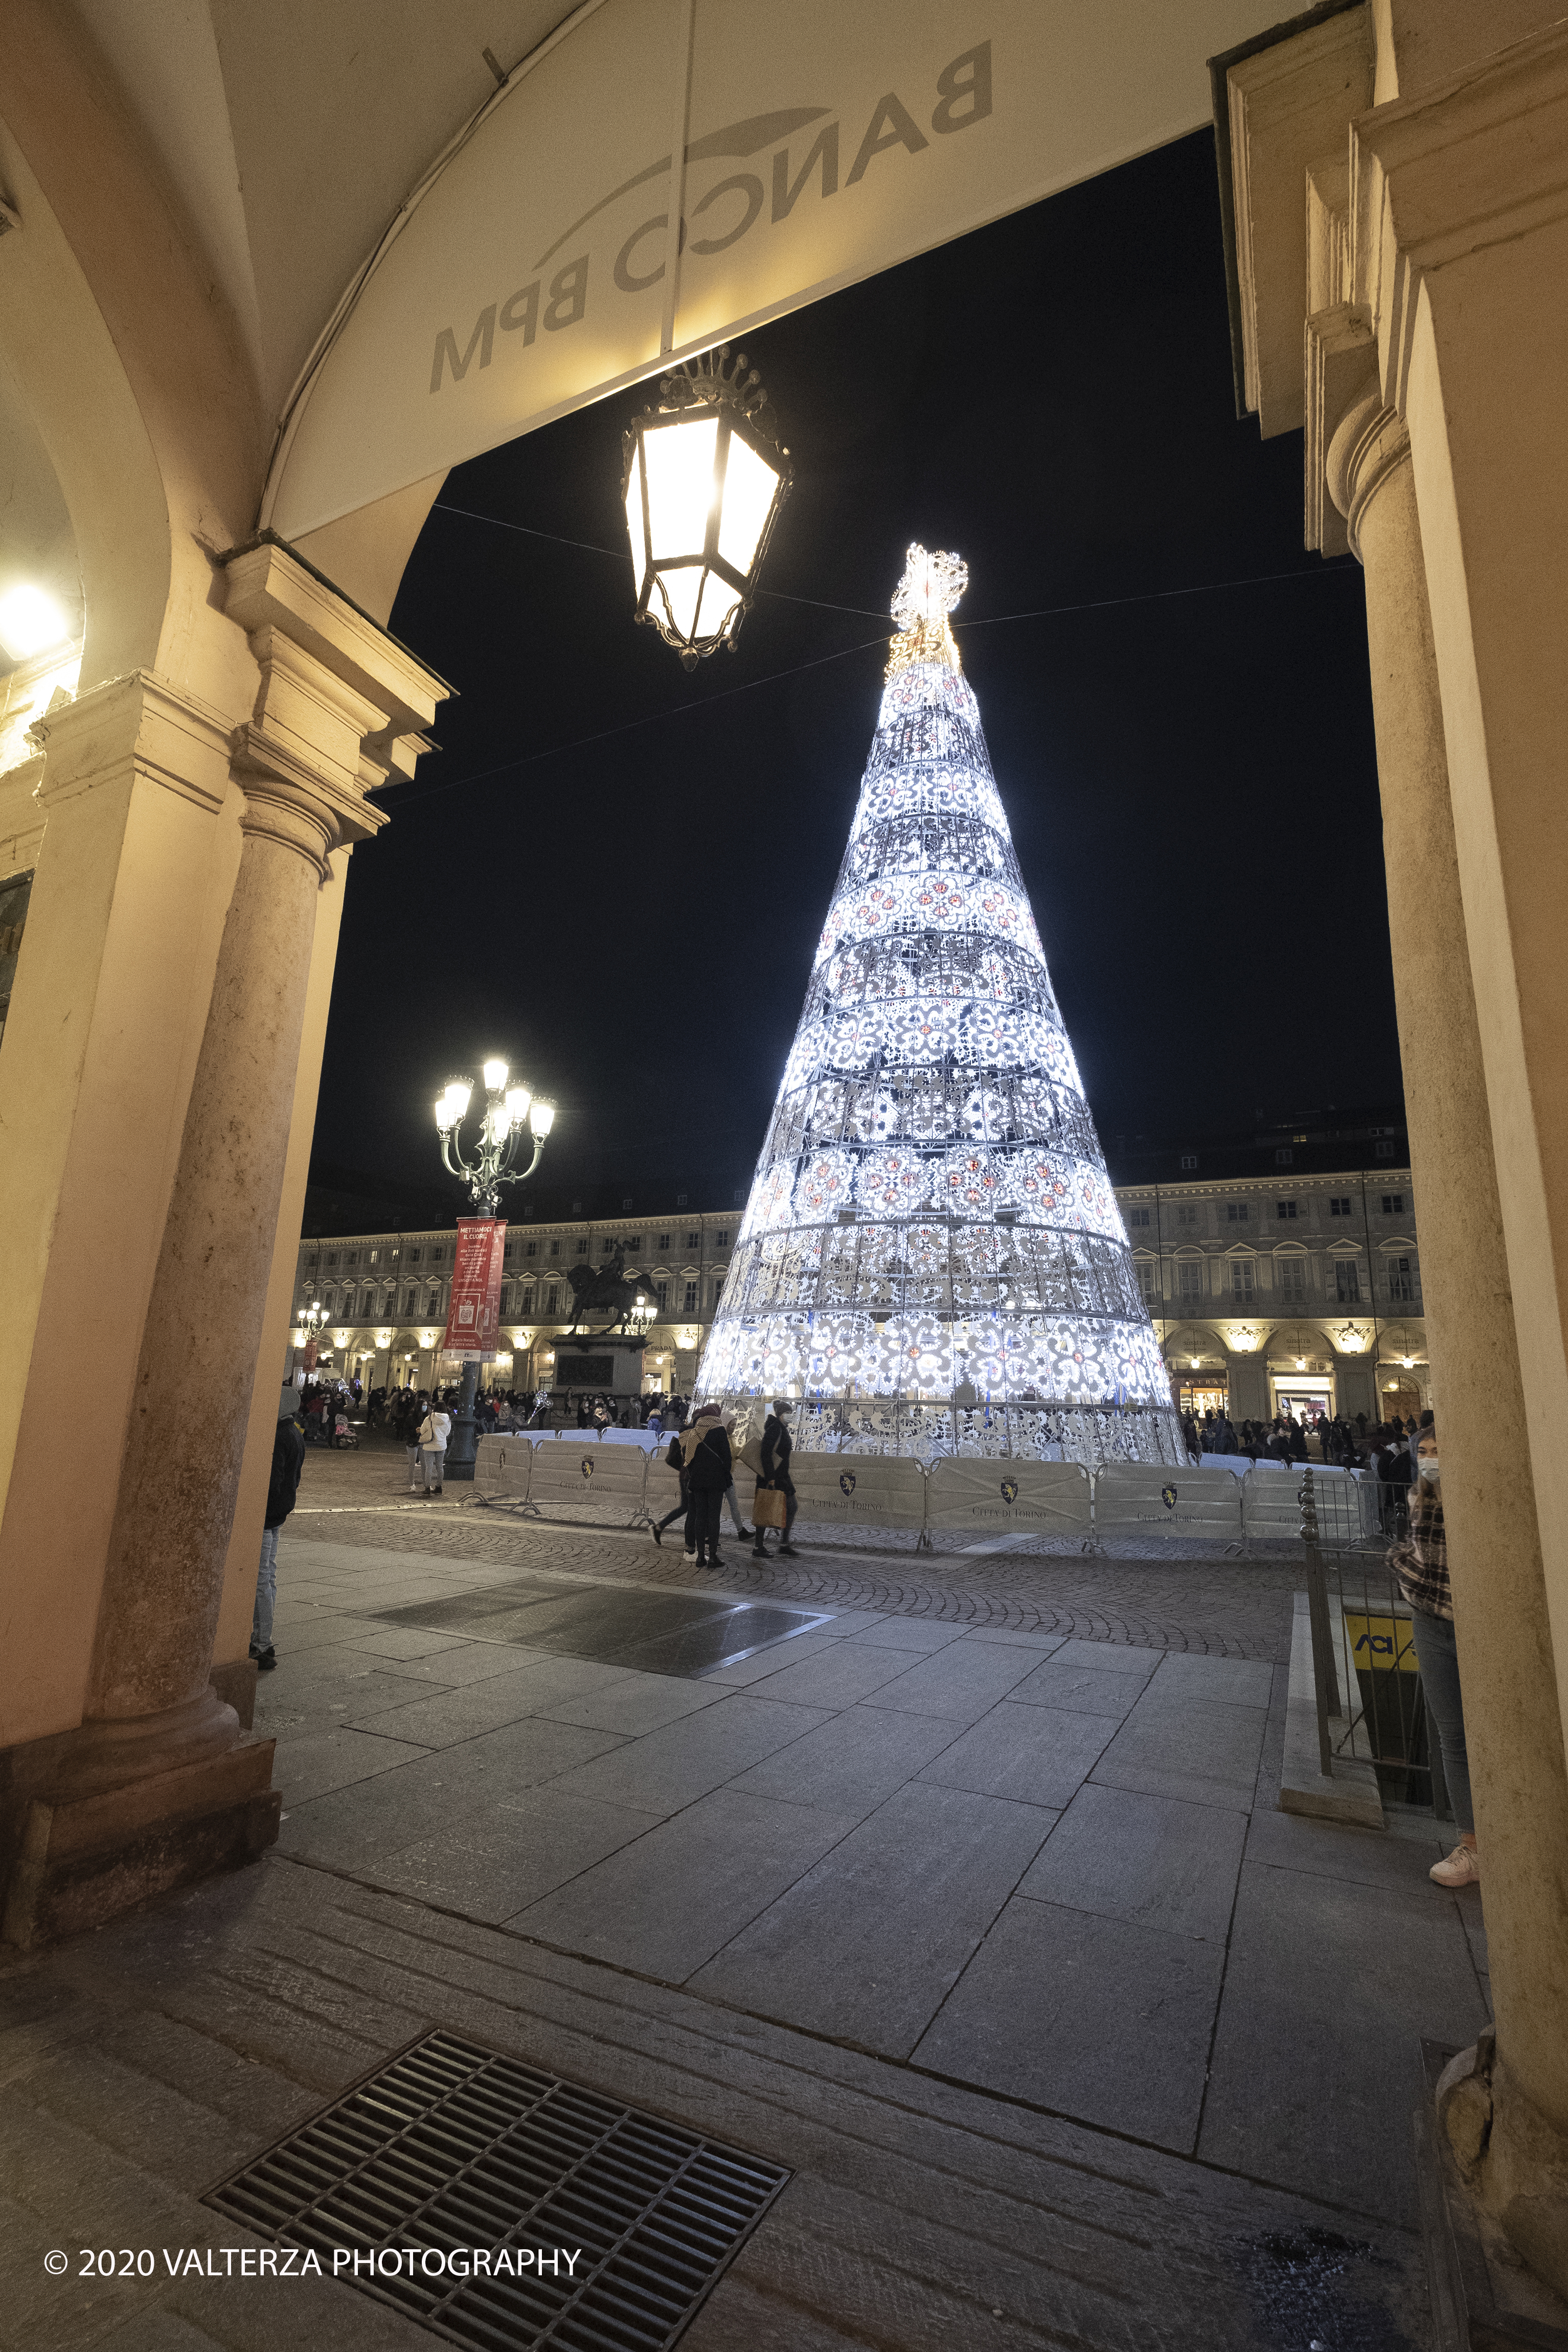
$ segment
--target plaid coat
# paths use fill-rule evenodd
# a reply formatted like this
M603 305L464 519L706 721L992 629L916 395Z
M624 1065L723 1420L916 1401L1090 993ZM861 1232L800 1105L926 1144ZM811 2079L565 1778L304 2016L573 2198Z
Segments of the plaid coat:
M1409 1535L1391 1547L1386 1558L1405 1597L1414 1610L1451 1622L1453 1613L1447 1558L1443 1507L1440 1502L1420 1488L1411 1505Z

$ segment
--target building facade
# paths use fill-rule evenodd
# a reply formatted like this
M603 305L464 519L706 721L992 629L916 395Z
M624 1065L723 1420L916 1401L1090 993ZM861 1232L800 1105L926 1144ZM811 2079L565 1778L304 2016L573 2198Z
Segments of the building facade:
M1406 1417L1432 1403L1412 1179L1408 1170L1392 1165L1366 1171L1302 1173L1284 1165L1273 1175L1119 1187L1116 1195L1129 1233L1138 1279L1159 1337L1177 1403L1186 1411L1226 1410L1236 1422L1292 1412Z
M1414 1184L1407 1167L1304 1173L1282 1162L1274 1174L1129 1184L1114 1188L1140 1287L1182 1409L1226 1409L1237 1422L1285 1411L1408 1415L1433 1402L1423 1311ZM730 1263L741 1214L734 1209L508 1225L494 1383L521 1391L552 1384L558 1346L572 1321L570 1268L604 1264L621 1245L627 1268L644 1281L654 1314L645 1354L644 1390L690 1396ZM334 1236L302 1242L298 1252L291 1346L305 1349L312 1307L321 1309L317 1342L321 1367L374 1386L456 1379L458 1360L442 1356L455 1237L452 1227Z
M741 1212L678 1209L650 1216L510 1223L506 1235L497 1356L487 1378L520 1392L552 1384L557 1344L574 1321L570 1271L575 1265L601 1266L621 1248L627 1271L645 1282L653 1317L646 1339L644 1388L688 1395L728 1268ZM298 1250L291 1347L305 1349L313 1306L322 1310L316 1339L321 1367L374 1386L408 1382L419 1388L459 1376L459 1360L441 1351L449 1302L455 1234L451 1227L403 1232L343 1234L302 1242Z

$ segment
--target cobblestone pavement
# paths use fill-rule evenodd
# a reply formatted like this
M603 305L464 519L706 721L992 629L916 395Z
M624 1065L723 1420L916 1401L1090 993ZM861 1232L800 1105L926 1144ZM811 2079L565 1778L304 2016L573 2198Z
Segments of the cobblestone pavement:
M357 1453L310 1452L291 1531L298 1537L497 1566L555 1570L688 1590L713 1589L954 1622L1007 1627L1139 1646L1278 1660L1288 1657L1291 1598L1301 1580L1299 1560L1289 1552L1247 1561L1215 1559L1193 1545L1176 1557L1093 1557L1041 1545L999 1550L916 1553L904 1536L901 1549L801 1537L800 1560L759 1562L731 1537L719 1572L700 1570L685 1558L676 1528L655 1549L645 1531L547 1521L479 1500L453 1484L439 1499L410 1497L399 1453L373 1446Z

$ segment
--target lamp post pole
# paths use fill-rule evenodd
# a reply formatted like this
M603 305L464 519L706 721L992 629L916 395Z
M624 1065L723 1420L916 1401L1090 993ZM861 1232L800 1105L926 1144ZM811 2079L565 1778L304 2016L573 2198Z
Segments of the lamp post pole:
M486 1106L471 1156L465 1156L460 1131L473 1095L473 1081L462 1077L452 1080L434 1108L444 1169L466 1183L477 1215L493 1219L498 1215L500 1185L526 1181L536 1171L554 1120L554 1106L520 1085L508 1085L508 1066L504 1060L491 1059L483 1064ZM461 1483L473 1481L476 1454L476 1401L479 1369L478 1358L471 1355L464 1363L460 1396L446 1452L444 1478ZM515 1166L525 1132L532 1136L534 1150L527 1169Z

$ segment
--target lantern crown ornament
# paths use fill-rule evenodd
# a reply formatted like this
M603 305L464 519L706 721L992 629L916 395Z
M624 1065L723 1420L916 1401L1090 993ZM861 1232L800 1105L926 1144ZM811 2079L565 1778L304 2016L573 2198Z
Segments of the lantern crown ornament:
M655 626L689 669L721 645L731 646L751 602L768 541L793 478L788 454L758 421L768 398L758 372L726 344L661 379L659 406L644 410L624 435L622 493L637 586L636 620Z

